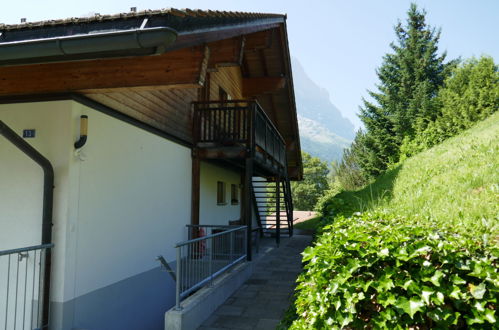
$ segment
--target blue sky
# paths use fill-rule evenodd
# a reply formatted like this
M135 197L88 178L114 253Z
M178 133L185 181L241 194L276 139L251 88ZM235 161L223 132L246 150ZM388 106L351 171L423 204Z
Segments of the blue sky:
M327 1L259 0L232 1L224 0L197 1L193 0L171 1L145 0L88 0L84 1L52 0L24 0L20 1L5 1L0 12L0 23L18 23L23 16L30 21L81 16L91 13L109 14L128 11L133 5L139 10L171 7L284 13L288 14L288 32L291 52L302 64L310 77L329 92L331 100L343 114L352 120L357 127L360 123L356 117L362 97L367 95L366 89L373 89L377 81L375 70L380 65L383 54L389 51L389 43L394 41L393 27L399 19L403 19L411 1L401 0L331 0ZM499 0L420 0L415 2L421 7L426 9L428 22L433 26L442 28L440 49L448 51L448 58L478 56L488 53L498 64L499 60Z

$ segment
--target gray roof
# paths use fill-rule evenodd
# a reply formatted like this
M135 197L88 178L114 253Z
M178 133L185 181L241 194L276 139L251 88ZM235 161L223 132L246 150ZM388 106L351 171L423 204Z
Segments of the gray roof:
M166 8L157 10L146 10L138 12L131 12L108 15L104 15L96 14L92 16L84 17L74 17L70 18L49 20L34 22L28 22L10 25L0 23L0 30L5 31L51 27L89 23L104 22L120 21L140 18L138 19L157 17L163 17L176 18L177 20L206 22L207 21L222 23L227 22L245 22L253 20L273 18L285 18L287 15L264 13L243 12L223 11L199 10Z

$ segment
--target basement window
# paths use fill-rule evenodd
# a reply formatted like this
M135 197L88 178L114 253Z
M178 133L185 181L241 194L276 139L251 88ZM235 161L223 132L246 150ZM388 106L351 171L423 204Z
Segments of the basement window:
M225 205L226 203L226 186L225 182L218 181L217 184L217 205Z
M231 205L238 205L239 203L239 192L238 185L236 184L231 184Z

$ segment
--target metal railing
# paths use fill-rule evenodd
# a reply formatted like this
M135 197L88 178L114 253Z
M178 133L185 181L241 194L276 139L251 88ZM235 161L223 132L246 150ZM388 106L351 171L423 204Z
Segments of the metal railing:
M188 240L201 237L207 235L215 234L221 231L235 228L241 226L240 224L234 225L235 224L229 225L193 225L189 224L185 226L188 228ZM252 226L252 233L255 234L254 241L252 240L253 244L252 244L255 249L256 253L259 253L259 242L261 227L256 227Z
M257 101L234 100L228 101L215 101L193 102L194 108L194 135L195 143L215 143L222 146L239 145L245 145L252 148L257 147L269 157L282 166L285 166L285 142L277 129L260 105Z
M181 310L180 301L191 293L207 284L211 284L214 278L226 271L237 263L241 261L245 260L247 253L246 248L247 230L247 226L205 226L212 227L212 232L220 229L220 232L216 232L209 235L192 239L182 242L176 244L176 308ZM188 230L192 232L192 227Z
M43 314L44 288L45 260L48 250L52 248L53 244L40 245L10 250L0 251L0 327L6 330L29 329L43 329L48 325L42 324Z

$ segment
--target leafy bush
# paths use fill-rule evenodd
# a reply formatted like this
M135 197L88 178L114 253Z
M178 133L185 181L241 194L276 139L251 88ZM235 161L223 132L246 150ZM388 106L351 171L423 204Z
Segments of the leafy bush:
M302 152L303 168L304 172L302 181L293 181L291 184L292 197L294 201L294 206L296 210L312 210L320 197L329 187L327 176L328 176L329 171L327 163L316 157L313 157L306 152Z
M496 326L497 304L499 289L499 278L497 269L498 249L494 244L487 246L470 237L436 230L426 221L419 223L410 223L405 219L380 213L372 214L357 214L350 218L337 217L333 223L326 226L314 245L304 251L305 272L299 277L298 292L295 304L298 318L291 325L291 329L367 328L410 328L414 329L435 328L492 328Z
M445 85L438 92L439 111L435 120L429 122L424 130L418 131L413 138L406 137L401 146L401 160L405 159L442 142L447 139L473 126L476 122L481 121L495 113L499 108L499 69L491 57L483 56L479 59L471 58L453 70L452 75L445 80Z
M336 206L335 204L343 202L338 198L334 199L335 195L337 195L338 191L327 190L324 195L320 197L314 209L322 215L325 216L332 216L335 212ZM333 202L335 203L333 206Z

